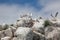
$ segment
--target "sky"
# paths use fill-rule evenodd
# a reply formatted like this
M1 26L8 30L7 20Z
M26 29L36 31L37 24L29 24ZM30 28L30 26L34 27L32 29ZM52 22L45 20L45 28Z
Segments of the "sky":
M19 20L19 18L21 14L30 13L28 14L32 13L34 19L35 18L36 18L40 16L44 18L50 18L51 16L50 15L52 12L53 16L54 16L57 11L59 13L58 18L60 18L60 0L0 0L0 24L5 23L15 23L18 18Z

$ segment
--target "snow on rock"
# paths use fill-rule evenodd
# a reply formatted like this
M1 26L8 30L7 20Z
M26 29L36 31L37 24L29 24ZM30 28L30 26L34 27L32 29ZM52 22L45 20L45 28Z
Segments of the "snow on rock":
M15 34L19 40L32 40L33 38L32 32L33 33L31 29L26 27L18 27L15 33Z

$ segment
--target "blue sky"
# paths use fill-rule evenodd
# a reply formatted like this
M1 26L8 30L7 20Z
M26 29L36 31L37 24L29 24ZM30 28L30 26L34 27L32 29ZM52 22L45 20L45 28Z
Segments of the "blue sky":
M52 13L53 15L58 11L60 13L60 0L0 0L0 23L12 23L16 22L16 21L20 16L21 14L28 13L32 13L34 18L39 17L37 16L42 16L44 18L50 18L50 14ZM59 19L60 15L59 17L60 14L58 16Z
M0 4L5 4L5 3L9 5L15 4L22 5L28 4L38 9L42 8L41 7L40 5L39 7L38 0L0 0Z

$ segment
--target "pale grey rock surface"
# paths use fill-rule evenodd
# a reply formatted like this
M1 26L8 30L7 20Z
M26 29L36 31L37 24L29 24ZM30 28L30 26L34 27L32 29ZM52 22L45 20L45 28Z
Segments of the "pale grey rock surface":
M22 17L18 19L16 23L17 26L20 27L27 27L25 26L30 27L32 20L31 16L26 15L22 15L24 16L20 16ZM29 26L29 24L30 24L30 25Z
M12 37L13 36L12 31L12 30L13 29L9 28L5 30L4 33L6 36Z
M60 28L58 27L50 26L46 28L45 31L45 36L47 40L60 40Z
M2 27L2 25L0 25L0 31L3 30Z
M5 37L4 32L5 31L0 31L0 38L1 38Z
M0 25L0 40L60 40L60 19L56 19L54 16L55 19L51 20L47 19L53 24L51 25L49 25L45 27L44 24L45 20L40 17L37 19L33 19L31 15L22 15L16 22L15 24L9 24L11 25L6 24ZM47 24L47 23L46 22L46 24Z
M12 40L18 40L17 37L13 37Z
M33 27L32 25L32 29L33 29L41 33L44 33L44 27L43 23L44 25L44 20L42 19L38 20L37 18L38 21L35 21Z
M33 38L33 33L31 29L26 27L18 27L15 33L13 33L17 36L18 40L32 40Z
M7 37L9 36L1 38L1 40L10 40L11 37Z

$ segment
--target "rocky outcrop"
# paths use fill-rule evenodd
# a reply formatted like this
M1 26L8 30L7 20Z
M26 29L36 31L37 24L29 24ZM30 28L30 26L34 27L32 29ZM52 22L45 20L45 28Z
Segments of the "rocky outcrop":
M2 40L10 40L11 37L7 37L9 36L2 38L0 39Z
M58 27L57 27L50 26L46 28L45 31L45 36L47 40L60 40L59 36L60 38L60 28ZM59 29L58 30L58 28L59 28Z
M59 23L60 20L56 19L56 17L53 17L54 20L50 19L51 20L48 19L44 20L46 19L42 19L42 17L40 17L37 19L33 19L32 16L28 15L22 15L16 22L15 24L4 24L0 25L0 40L60 40L59 36L60 38L60 21ZM51 16L52 16L52 15L51 14Z
M32 40L33 38L33 33L31 29L30 28L22 27L18 27L15 33L15 34L19 40Z

